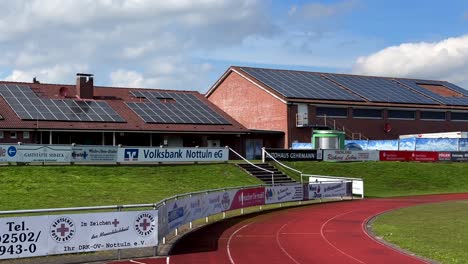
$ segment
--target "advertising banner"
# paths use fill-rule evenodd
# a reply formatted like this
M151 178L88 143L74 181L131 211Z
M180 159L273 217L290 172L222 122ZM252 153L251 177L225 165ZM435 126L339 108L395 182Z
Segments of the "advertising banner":
M140 148L134 147L136 148L119 148L117 160L119 162L191 162L228 161L228 149L224 148Z
M345 149L348 150L368 150L368 140L345 140Z
M438 155L438 160L441 161L453 161L457 162L464 161L468 161L468 152L464 152L460 151L458 152L439 152Z
M265 203L265 188L263 187L258 187L256 188L244 189L240 190L236 193L234 198L229 209L229 210L233 210L246 207L264 205Z
M308 187L309 199L326 198L341 197L349 195L347 192L347 186L346 182L324 182L320 183L310 183Z
M117 153L118 147L91 146L73 146L71 150L71 161L74 162L117 162Z
M398 148L398 150L403 151L414 151L416 148L416 138L400 138Z
M16 162L17 158L17 146L19 145L0 145L0 162Z
M468 151L468 138L460 138L459 141L459 149L457 150L462 151Z
M265 204L279 203L283 202L298 201L303 200L303 186L301 185L289 185L285 186L277 186L265 187Z
M398 150L399 143L398 140L369 140L368 143L367 150Z
M379 160L379 151L372 150L368 151L345 150L324 150L323 153L323 160L326 161L375 161Z
M158 211L133 211L131 212L118 212L60 215L4 218L0 218L1 241L0 246L0 259L16 258L57 254L110 250L156 246L158 242L157 237Z
M49 145L17 145L17 162L70 162L71 158L71 146Z
M284 161L306 161L321 160L322 158L322 153L321 151L313 150L303 150L295 149L297 150L289 149L265 149L265 151L269 153L271 156L277 160ZM266 155L265 156L265 160L272 160L270 156Z
M457 151L458 149L458 143L459 139L455 138L416 138L416 151Z
M27 257L48 255L48 231L46 223L48 222L48 216L33 216L31 217L18 217L0 218L0 259L20 258Z
M409 161L412 152L408 151L380 151L379 155L380 157L380 161Z
M413 151L415 152L411 152L410 161L431 162L438 161L438 152L426 151Z

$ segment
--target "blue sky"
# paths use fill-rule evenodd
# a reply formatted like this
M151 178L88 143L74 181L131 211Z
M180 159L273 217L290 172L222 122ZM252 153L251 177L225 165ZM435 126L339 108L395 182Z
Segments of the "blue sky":
M0 0L2 7L0 11L0 79L30 82L33 77L48 83L73 83L77 72L94 73L97 85L129 87L140 87L205 91L232 65L373 75L448 80L468 89L468 1L405 1L353 0L331 1L190 0L164 1L138 0L39 0L17 1Z

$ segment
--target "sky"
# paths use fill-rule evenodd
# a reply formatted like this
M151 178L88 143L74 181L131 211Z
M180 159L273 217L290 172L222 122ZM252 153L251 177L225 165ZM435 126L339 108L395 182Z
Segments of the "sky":
M206 92L231 65L242 66L381 76L418 78L450 81L468 90L468 0L433 1L373 0L310 1L300 0L283 1L277 0L26 0L0 0L0 80L31 82L34 76L43 83L74 84L76 72L95 74L95 84L102 86L191 90Z

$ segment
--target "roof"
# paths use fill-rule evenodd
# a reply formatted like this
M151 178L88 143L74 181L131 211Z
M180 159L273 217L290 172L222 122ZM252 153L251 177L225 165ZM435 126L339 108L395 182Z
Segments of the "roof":
M289 70L257 68L232 66L226 72L211 88L206 94L207 98L232 71L236 72L262 88L267 90L285 101L306 101L310 100L325 103L351 103L361 105L383 105L420 106L439 108L459 108L464 109L468 108L468 91L454 84L444 81L386 77L313 72Z
M248 133L247 129L221 110L202 95L195 91L189 91L131 88L125 88L94 86L94 99L80 99L77 95L78 91L76 85L69 85L34 83L25 83L0 81L0 117L0 129L20 129L55 130L118 131L137 132L150 131L154 132L211 133ZM13 97L19 97L19 102ZM189 103L186 99L191 99Z

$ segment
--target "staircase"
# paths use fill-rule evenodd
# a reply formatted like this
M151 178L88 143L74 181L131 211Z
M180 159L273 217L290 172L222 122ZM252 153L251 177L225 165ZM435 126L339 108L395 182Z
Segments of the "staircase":
M250 164L237 164L239 167L249 174L261 180L266 184L273 184L277 185L282 184L287 184L296 183L296 181L292 179L288 176L284 174L280 171L271 165L266 163L262 163L258 164L253 164L257 166L274 172L273 175L273 181L275 182L272 182L272 174L254 166Z

